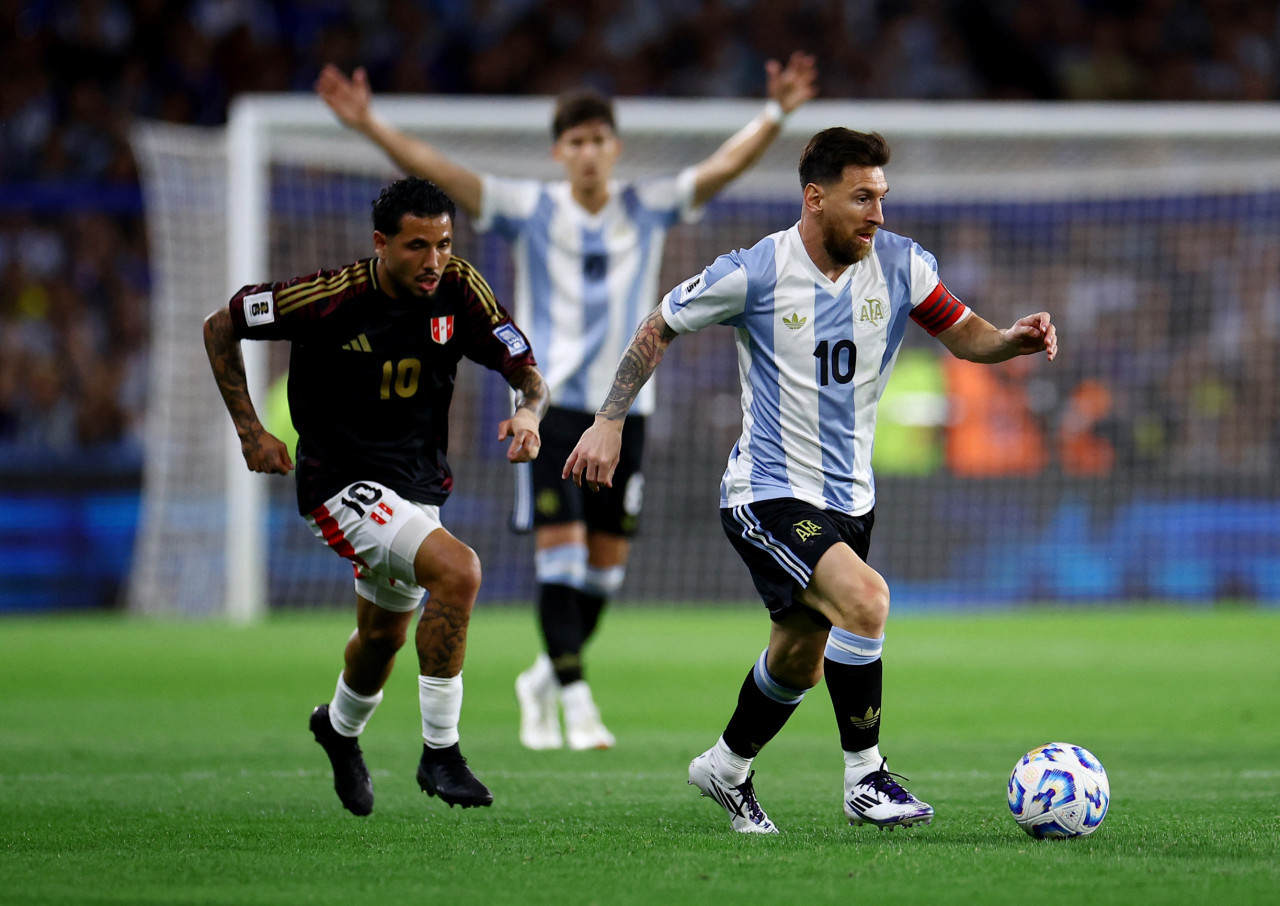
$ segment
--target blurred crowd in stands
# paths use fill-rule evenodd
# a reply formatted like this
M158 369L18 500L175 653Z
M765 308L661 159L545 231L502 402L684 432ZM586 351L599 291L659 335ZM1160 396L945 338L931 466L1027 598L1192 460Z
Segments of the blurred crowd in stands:
M551 94L585 82L617 95L755 97L763 94L763 62L801 48L817 55L824 96L850 99L1271 100L1277 97L1280 20L1274 0L610 0L0 0L0 452L0 465L23 458L76 457L136 462L146 379L148 267L136 173L128 143L128 126L137 116L199 125L223 123L230 98L245 91L307 91L324 62L368 67L375 92Z

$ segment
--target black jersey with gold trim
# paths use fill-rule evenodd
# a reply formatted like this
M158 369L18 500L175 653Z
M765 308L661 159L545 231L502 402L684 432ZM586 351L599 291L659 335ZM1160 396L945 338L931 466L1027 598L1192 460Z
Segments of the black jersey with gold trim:
M284 282L243 287L228 305L238 338L291 341L288 396L293 422L300 436L296 456L299 511L307 513L353 481L370 479L387 485L407 499L428 504L442 504L453 486L448 460L448 414L459 360L465 356L508 377L521 368L536 364L526 337L515 325L482 276L471 264L455 256L446 265L435 293L427 298L393 299L380 288L374 258Z

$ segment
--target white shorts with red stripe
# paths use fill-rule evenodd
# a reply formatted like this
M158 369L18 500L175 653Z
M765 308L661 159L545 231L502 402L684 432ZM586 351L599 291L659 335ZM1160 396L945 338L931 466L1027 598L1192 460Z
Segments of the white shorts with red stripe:
M389 488L376 482L354 482L304 517L314 533L338 554L352 562L355 574L355 590L360 596L389 611L406 612L416 610L427 591L415 582L414 559L423 541L434 531L443 527L439 517L439 506L410 502Z

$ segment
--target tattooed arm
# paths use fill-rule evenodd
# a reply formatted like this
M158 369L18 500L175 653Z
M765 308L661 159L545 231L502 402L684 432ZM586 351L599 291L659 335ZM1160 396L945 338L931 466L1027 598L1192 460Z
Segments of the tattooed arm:
M594 424L584 433L567 460L562 473L563 478L571 478L581 487L585 481L590 490L598 490L600 485L612 488L612 478L619 459L623 422L630 407L661 360L669 344L677 335L666 322L659 307L653 310L637 329L620 362L605 403L597 413Z
M508 382L517 393L515 413L511 417L500 422L498 441L511 437L512 441L507 453L508 460L513 463L527 462L536 458L540 449L539 423L548 403L548 395L544 379L536 367L526 366L509 375Z
M294 467L287 446L265 430L258 417L248 392L246 374L238 340L235 336L229 311L222 308L207 317L203 326L204 345L220 392L239 436L243 455L250 469L257 472L286 474Z

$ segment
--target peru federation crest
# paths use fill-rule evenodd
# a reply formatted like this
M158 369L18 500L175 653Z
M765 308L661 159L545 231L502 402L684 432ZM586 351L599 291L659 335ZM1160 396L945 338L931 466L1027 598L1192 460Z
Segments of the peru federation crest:
M431 336L434 341L439 344L445 344L450 340L453 334L454 326L454 316L449 315L445 316L433 317L430 322L431 332Z

